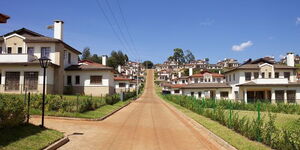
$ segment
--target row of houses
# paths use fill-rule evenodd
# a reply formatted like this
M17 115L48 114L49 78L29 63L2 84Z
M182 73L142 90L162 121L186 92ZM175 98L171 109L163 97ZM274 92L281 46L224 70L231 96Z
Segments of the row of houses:
M79 56L81 52L64 42L63 38L64 22L59 20L55 20L53 25L54 35L53 37L48 37L25 28L24 28L10 32L0 37L0 93L24 93L25 91L29 91L33 93L41 93L42 91L43 77L44 73L39 63L38 59L42 57L48 57L51 61L45 75L46 77L46 93L51 94L62 94L66 93L71 94L80 94L98 96L110 94L117 92L133 91L137 84L136 79L124 77L112 68L106 65L107 58L106 54L102 56L102 64L97 63L87 60L83 60L79 61Z
M193 67L189 68L189 74L186 76L182 76L183 71L165 70L157 69L158 80L162 81L161 86L163 87L162 92L166 94L184 95L191 96L198 98L219 99L228 99L236 101L253 102L259 100L268 101L274 103L282 102L287 103L296 103L300 104L300 76L297 71L298 67L295 67L295 55L292 53L288 53L286 57L286 64L279 64L264 58L253 60L250 59L243 64L225 71L224 74L211 72L207 70L194 74Z

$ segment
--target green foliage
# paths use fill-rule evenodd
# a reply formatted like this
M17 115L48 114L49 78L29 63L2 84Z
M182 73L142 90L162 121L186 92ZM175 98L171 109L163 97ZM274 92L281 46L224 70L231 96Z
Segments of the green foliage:
M85 49L83 50L81 59L83 60L87 60L91 57L90 48L89 47L85 47L87 48L83 48Z
M185 62L190 63L191 61L195 61L195 57L191 51L190 50L186 50L185 53L185 57L184 55L185 61Z
M24 98L23 96L19 95L11 95L3 96L5 95L0 95L0 128L7 127L11 127L16 126L23 123L25 120L25 106L23 98Z
M128 60L128 56L121 51L113 51L112 50L111 55L108 59L107 61L107 65L111 67L116 68L120 65L122 66L125 65L125 64Z
M223 125L228 127L248 138L252 140L258 141L270 146L275 149L298 150L300 149L300 128L292 128L284 127L280 129L276 128L275 124L275 120L276 116L269 113L269 117L268 122L264 122L265 118L257 119L252 119L245 117L241 118L237 112L230 115L230 111L225 110L231 108L247 108L257 110L253 103L248 108L247 104L240 105L236 103L226 102L225 101L217 102L213 100L201 100L191 97L185 96L165 95L162 97L190 110L218 122ZM261 103L260 106L266 110L270 104ZM286 112L292 112L291 110ZM300 125L300 119L299 122Z
M143 66L148 69L151 69L153 66L154 65L152 61L146 60L148 61L144 61L143 64Z

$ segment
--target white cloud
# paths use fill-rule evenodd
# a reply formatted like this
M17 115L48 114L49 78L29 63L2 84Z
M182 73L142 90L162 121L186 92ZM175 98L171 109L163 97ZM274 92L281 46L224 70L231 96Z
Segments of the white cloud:
M207 19L202 22L200 22L200 26L208 26L212 25L215 21L211 19Z
M242 51L247 48L253 45L254 44L250 41L246 41L248 42L244 42L239 45L233 45L232 48L233 51Z
M296 25L300 25L300 17L297 17L296 21Z

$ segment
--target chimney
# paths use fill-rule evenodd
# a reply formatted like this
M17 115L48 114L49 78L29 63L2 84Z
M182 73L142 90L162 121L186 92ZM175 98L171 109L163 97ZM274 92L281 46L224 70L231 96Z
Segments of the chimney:
M181 72L178 72L178 77L180 78L182 76Z
M105 65L106 67L107 63L107 55L103 55L102 58L102 65Z
M118 72L121 73L121 65L118 65Z
M54 38L61 40L63 40L63 28L64 30L63 26L64 22L60 20L55 20L54 23Z
M287 53L287 55L286 60L287 58L286 62L287 66L295 67L294 66L294 62L295 64L294 57L294 53L291 52Z
M189 68L189 76L192 76L193 74L193 68Z

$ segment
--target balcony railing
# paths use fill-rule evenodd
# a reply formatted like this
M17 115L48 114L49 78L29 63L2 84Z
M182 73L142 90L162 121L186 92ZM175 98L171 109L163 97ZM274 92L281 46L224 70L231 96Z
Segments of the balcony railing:
M0 54L0 63L15 63L26 62L30 62L34 60L35 58L35 56L24 53L20 54Z
M287 78L261 78L257 79L251 80L257 84L288 84L288 82L289 82Z

